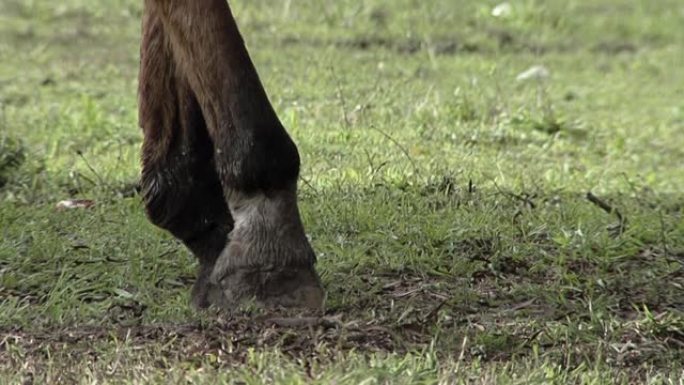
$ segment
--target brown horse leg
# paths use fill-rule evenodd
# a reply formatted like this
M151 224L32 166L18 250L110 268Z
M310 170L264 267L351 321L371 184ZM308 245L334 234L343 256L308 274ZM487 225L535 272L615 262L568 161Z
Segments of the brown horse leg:
M165 31L169 36L175 61L197 98L214 148L214 160L227 205L235 221L228 245L218 258L211 279L223 289L223 307L231 308L247 298L255 298L263 304L314 308L321 308L324 295L318 276L314 270L315 256L305 235L297 206L296 187L300 161L296 147L279 121L268 99L236 25L226 0L147 0L155 5L161 16Z
M199 308L207 307L211 302L220 302L222 294L218 287L209 281L217 258L226 245L228 232L232 229L233 222L224 199L220 182L213 163L213 145L209 137L199 105L188 83L179 72L169 49L170 44L160 19L154 8L146 5L142 28L141 61L139 85L139 120L144 133L141 182L144 200L148 216L153 223L169 231L186 245L200 261L197 279L192 290L192 303Z

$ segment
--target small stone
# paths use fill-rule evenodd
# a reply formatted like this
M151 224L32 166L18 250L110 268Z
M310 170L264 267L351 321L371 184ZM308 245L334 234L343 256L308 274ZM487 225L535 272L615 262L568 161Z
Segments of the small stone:
M95 203L93 200L83 199L69 199L67 200L63 200L57 203L55 207L59 210L78 209L84 209L89 208L95 205Z
M545 67L541 65L534 65L523 72L517 75L516 79L517 81L538 80L542 80L548 78L550 74L549 70Z
M501 18L511 16L513 10L511 4L507 2L506 2L499 4L492 9L491 14L494 17Z

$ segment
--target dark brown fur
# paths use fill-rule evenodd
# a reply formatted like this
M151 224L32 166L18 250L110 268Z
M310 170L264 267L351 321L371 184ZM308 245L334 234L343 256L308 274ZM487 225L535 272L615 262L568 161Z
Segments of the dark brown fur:
M193 303L202 308L212 303L228 307L250 295L265 303L279 303L271 298L290 293L274 293L278 287L302 287L322 293L313 265L315 258L304 236L294 195L300 160L297 150L273 110L246 49L226 0L145 0L142 34L139 86L139 121L144 133L142 182L144 199L149 219L183 241L200 261L198 279L193 289ZM241 210L249 215L236 224L231 214ZM303 277L291 278L293 269L304 271Z

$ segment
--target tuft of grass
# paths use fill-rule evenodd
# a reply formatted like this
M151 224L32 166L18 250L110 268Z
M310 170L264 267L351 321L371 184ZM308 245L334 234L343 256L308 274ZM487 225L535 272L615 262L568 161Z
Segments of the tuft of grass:
M7 136L2 136L0 139L0 188L4 187L12 177L12 174L24 163L26 155L25 154L25 149L18 140Z

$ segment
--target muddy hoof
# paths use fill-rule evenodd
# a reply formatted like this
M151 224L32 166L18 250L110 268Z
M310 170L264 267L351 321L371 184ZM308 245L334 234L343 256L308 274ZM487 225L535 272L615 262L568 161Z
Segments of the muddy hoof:
M228 310L235 309L247 301L254 300L259 305L269 308L283 307L288 308L301 308L311 310L322 310L325 295L319 279L313 267L281 267L265 270L239 269L221 278L218 283L222 290L223 296L218 306Z

